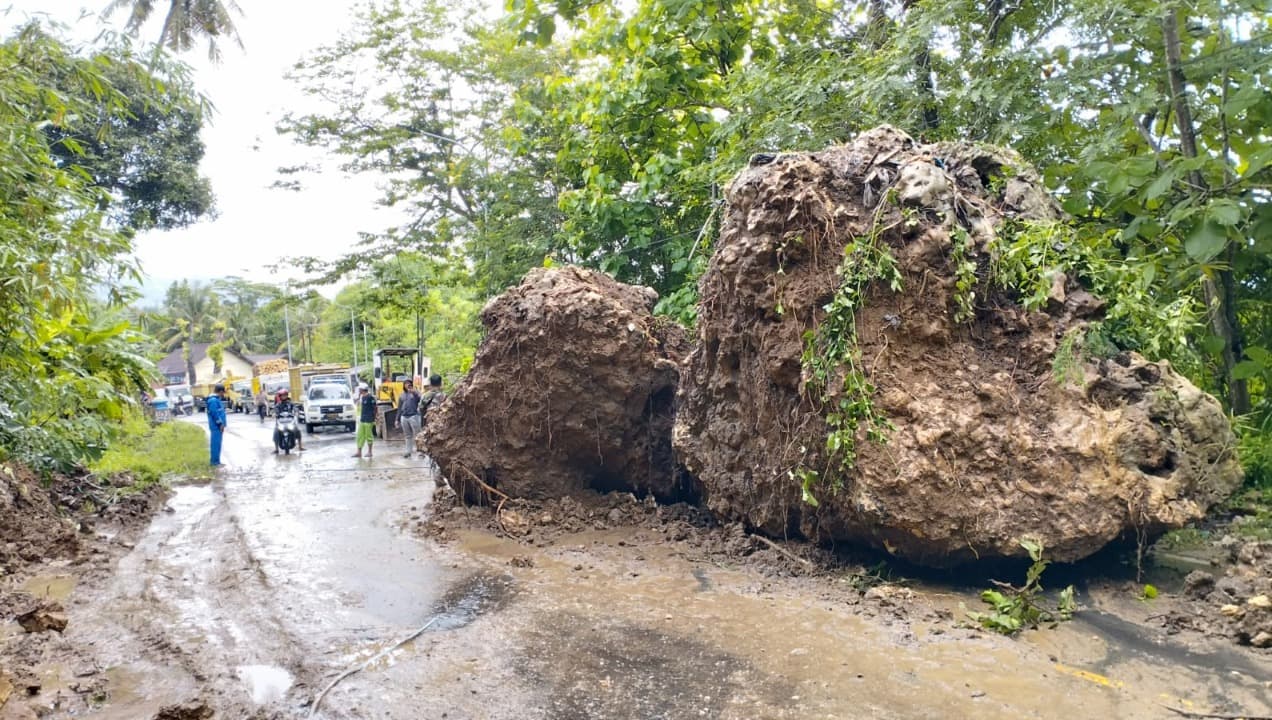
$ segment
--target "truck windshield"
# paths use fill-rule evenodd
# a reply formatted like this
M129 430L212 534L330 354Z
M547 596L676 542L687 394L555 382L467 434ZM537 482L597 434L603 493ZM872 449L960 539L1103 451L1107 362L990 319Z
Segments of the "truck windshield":
M351 399L351 394L348 388L342 385L330 384L321 384L311 388L309 396L309 400L346 400Z

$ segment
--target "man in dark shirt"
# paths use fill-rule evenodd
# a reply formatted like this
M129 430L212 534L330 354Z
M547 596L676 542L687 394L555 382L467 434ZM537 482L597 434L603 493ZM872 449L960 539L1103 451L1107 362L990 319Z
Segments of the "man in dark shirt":
M405 437L405 452L403 457L411 459L414 449L415 437L419 432L421 427L420 418L420 393L414 389L412 380L406 380L403 384L403 392L399 399L399 411L397 426L402 429Z
M367 383L359 383L359 418L357 426L356 437L357 453L352 457L361 458L363 444L367 446L366 458L371 458L373 454L374 426L376 414L376 400L370 392Z

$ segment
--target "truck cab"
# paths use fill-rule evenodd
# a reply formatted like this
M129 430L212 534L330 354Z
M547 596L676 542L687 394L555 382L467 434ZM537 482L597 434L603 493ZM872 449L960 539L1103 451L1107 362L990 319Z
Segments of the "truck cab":
M338 376L317 376L309 379L308 386L300 404L298 421L305 425L306 433L313 434L316 427L338 425L349 431L353 431L356 425L355 402L347 376L342 377Z
M232 408L234 412L245 413L251 413L254 408L254 397L252 391L250 380L240 380L231 384L227 389L227 394Z
M168 399L169 405L173 415L186 415L193 414L195 406L193 396L189 385L182 384L180 385L171 385L163 387L163 394Z

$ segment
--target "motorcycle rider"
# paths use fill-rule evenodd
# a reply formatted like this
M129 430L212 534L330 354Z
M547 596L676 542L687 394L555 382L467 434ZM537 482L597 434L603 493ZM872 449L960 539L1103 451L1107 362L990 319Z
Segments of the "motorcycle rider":
M283 388L277 392L274 412L276 418L283 413L287 413L295 417L296 410L294 405L290 398L289 389ZM275 448L273 453L278 455L280 448L281 432L276 426L273 438ZM298 451L303 452L305 448L303 444L303 434L297 434L298 447Z

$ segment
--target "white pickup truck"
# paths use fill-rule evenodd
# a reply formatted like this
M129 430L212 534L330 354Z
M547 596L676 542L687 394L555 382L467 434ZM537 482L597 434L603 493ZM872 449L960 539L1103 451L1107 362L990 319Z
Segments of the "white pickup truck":
M313 434L317 426L339 425L352 432L356 425L355 404L347 377L331 376L310 378L300 409L299 422L304 424L307 434Z

